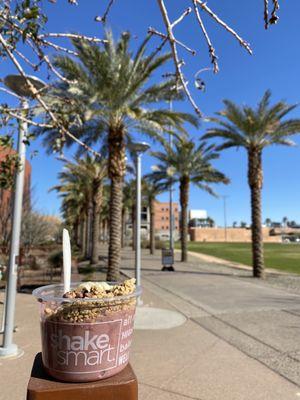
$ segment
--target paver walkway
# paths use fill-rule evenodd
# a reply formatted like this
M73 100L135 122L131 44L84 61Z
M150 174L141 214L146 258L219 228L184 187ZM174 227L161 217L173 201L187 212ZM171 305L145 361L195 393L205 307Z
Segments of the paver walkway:
M176 273L161 272L159 252L154 258L144 251L143 260L142 285L154 294L162 297L173 307L189 318L188 324L193 326L195 338L192 344L198 343L196 331L201 339L204 331L209 332L221 340L217 343L227 344L231 346L233 357L234 349L246 356L242 369L246 368L255 360L255 367L258 380L259 369L267 367L264 371L272 371L279 377L284 377L282 384L290 382L300 387L300 297L297 290L293 293L289 290L277 287L276 277L272 276L270 282L261 282L251 277L251 272L237 269L230 268L191 257L190 263L176 263ZM228 388L224 383L224 375L228 371L223 364L224 371L219 375L215 375L217 386L221 386L224 390L223 396L219 393L220 399L239 399L276 398L275 389L272 385L259 396L257 388L251 388L256 392L252 396L245 394L244 390L251 375L245 374L241 381L240 387L236 393L232 386L230 396L225 394ZM210 366L203 362L202 354L198 353L197 373L190 373L189 381L203 378L200 373L204 365L211 372ZM133 262L131 252L124 251L123 262L123 268L128 274L133 275ZM282 399L300 397L300 390L296 389L289 398L288 392ZM231 376L234 380L234 370L230 370ZM202 399L200 390L197 395ZM194 397L198 393L192 390ZM228 349L223 353L229 355ZM215 399L219 397L203 397Z
M299 342L300 324L300 295L252 279L249 272L232 269L195 259L188 263L175 263L176 273L160 272L160 252L153 257L143 250L143 269L142 274L144 307L148 306L177 311L186 317L186 322L174 328L159 330L136 330L131 355L131 361L139 379L140 400L284 400L300 398L300 346ZM37 305L30 295L19 294L17 300L17 323L19 330L15 335L16 341L25 353L19 360L0 360L0 400L23 400L31 364L35 353L40 350L38 315ZM122 263L123 271L129 275L133 274L134 257L132 251L124 250Z

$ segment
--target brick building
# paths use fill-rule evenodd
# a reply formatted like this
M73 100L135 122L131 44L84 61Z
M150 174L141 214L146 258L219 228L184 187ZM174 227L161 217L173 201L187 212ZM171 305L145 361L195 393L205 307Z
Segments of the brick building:
M154 228L156 234L168 234L170 227L170 214L169 216L170 211L169 202L160 202L156 201L154 207ZM173 203L173 214L174 222L173 226L175 237L179 235L179 210L178 203Z
M10 226L12 211L12 199L13 189L0 189L0 245L5 245L8 240L10 232ZM29 208L31 199L30 198L31 176L31 167L30 163L26 159L25 169L24 192L23 200L24 207ZM16 154L15 150L11 149L4 148L0 148L0 162L5 159L7 155L12 154Z

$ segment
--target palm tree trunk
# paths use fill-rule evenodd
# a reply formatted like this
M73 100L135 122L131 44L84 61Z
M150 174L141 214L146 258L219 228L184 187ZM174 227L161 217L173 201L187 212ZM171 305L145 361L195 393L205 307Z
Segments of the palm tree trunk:
M89 240L90 222L90 218L89 207L86 211L86 217L85 222L86 220L85 233L85 251L84 256L86 260L89 256Z
M109 214L110 221L109 226L109 238L108 261L107 281L118 281L119 277L121 258L121 228L122 222L123 184L126 167L124 133L123 127L119 127L118 129L110 129L108 137L109 158L108 163L108 172L111 183L110 191Z
M180 226L181 234L181 261L185 263L188 259L187 245L188 233L188 213L189 191L189 177L185 176L183 176L180 180L180 195L181 217L181 228Z
M103 237L103 241L104 243L107 242L107 218L105 217L102 222L102 227Z
M131 213L132 229L132 249L134 252L135 248L136 234L135 217L136 212L135 211L135 205L133 204L131 208Z
M122 210L122 228L121 226L122 231L121 242L121 247L124 248L125 242L125 224L126 214L126 210L124 207Z
M94 197L93 200L93 207L92 230L92 246L91 263L96 265L99 261L100 247L100 215L102 200L102 185L100 184L98 188L95 191Z
M86 252L86 240L87 222L87 217L86 212L83 217L82 226L82 237L81 239L82 245L81 252L82 250L82 255L85 256Z
M150 254L154 254L155 252L155 240L154 221L155 214L154 209L154 199L151 199L149 204L150 214Z
M75 245L78 246L79 238L79 219L80 218L76 217L73 227L73 238L72 238L74 242Z
M251 210L252 232L252 248L253 270L253 277L264 278L264 264L263 247L262 224L261 216L262 212L261 199L261 191L263 182L262 165L261 152L257 150L249 150L248 157L248 182L250 187L251 195Z
M76 234L76 244L79 248L80 244L80 236L81 228L80 217L78 217L78 220Z
M87 218L86 237L86 247L85 256L88 260L89 259L91 258L92 246L91 236L92 230L92 218L93 208L92 201L90 201L88 207L87 214Z

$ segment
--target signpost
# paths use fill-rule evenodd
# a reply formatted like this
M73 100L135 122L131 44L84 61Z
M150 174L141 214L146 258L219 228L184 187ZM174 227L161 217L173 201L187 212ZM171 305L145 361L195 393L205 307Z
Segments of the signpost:
M174 271L174 266L173 268L174 262L174 252L173 248L169 249L162 249L162 262L163 268L162 266L162 271Z

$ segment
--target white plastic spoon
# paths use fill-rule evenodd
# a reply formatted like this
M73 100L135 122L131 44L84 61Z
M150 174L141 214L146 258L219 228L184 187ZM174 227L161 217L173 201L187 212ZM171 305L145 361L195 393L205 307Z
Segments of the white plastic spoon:
M69 233L67 229L63 229L63 273L64 293L65 293L70 291L71 277L71 247Z

